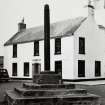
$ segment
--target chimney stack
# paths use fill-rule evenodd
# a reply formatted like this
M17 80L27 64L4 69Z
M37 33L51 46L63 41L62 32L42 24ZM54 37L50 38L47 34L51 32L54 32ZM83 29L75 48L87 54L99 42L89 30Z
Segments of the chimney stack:
M26 29L26 24L24 22L24 17L20 23L18 23L18 32L20 32Z
M46 71L50 71L50 15L49 6L47 3L44 7L44 70Z

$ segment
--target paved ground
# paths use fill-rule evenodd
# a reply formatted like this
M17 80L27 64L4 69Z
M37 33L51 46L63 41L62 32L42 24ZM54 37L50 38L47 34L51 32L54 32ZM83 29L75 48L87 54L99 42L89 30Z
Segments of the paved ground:
M0 82L0 101L1 103L4 99L5 91L9 90L13 90L15 86L16 87L21 87L24 82L32 82L30 81L19 81L13 80L15 81L4 82Z
M72 83L76 85L76 88L80 88L85 89L90 93L98 95L101 97L102 103L101 105L105 105L105 80L98 80L96 81L89 81L75 82L65 82L68 83Z
M88 81L76 82L70 82L76 84L89 85L105 85L105 80L96 80L94 81Z
M88 92L94 94L100 95L102 98L103 102L104 103L100 105L105 105L105 80L101 80L99 81L92 81L78 82L70 82L76 84L76 88L80 88L87 89ZM30 81L12 81L8 82L4 82L0 83L0 102L2 102L4 98L5 92L5 91L9 89L12 90L15 88L13 87L21 87L24 82L32 82Z
M99 85L83 85L79 84L81 85L76 85L76 88L80 88L85 89L90 93L98 95L102 98L99 99L101 99L102 103L101 105L105 105L105 84Z

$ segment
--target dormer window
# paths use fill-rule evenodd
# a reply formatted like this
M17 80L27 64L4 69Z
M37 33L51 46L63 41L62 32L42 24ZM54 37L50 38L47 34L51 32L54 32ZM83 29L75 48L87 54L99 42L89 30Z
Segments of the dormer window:
M34 56L39 56L39 41L34 41Z
M17 44L13 44L13 58L16 58L17 56Z
M56 38L55 41L55 54L61 54L61 38Z

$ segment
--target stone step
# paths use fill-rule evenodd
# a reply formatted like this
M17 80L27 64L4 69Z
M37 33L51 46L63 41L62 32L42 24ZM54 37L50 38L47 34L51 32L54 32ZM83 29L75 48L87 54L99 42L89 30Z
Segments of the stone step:
M46 96L52 96L61 95L65 95L70 94L68 95L73 94L87 94L87 91L84 89L49 89L51 90L45 89L47 90L43 89L45 90L41 89L40 90L36 89L31 89L19 88L15 88L15 91L24 96L37 96L35 97L43 96L41 97Z
M57 88L62 89L74 89L75 88L75 84L42 84L28 83L23 83L23 87L29 89L59 89Z
M86 99L93 100L91 99L99 98L99 96L91 94L87 93L89 94L80 94L82 95L78 94L70 94L62 95L58 95L44 96L38 96L40 97L36 96L38 97L32 96L24 96L20 94L15 91L11 90L13 91L10 90L6 91L6 97L10 98L8 100L10 99L11 101L12 99L16 101L17 99L17 101L22 100L28 100L26 101L32 100L30 101L37 99L35 100L40 99L38 100L43 99L48 99L46 100L51 99L63 99L61 100L66 99L70 100L73 99L78 99L76 100Z
M35 74L33 77L33 82L40 84L58 84L61 80L61 74L51 73L50 72L48 73Z
M54 96L56 95L48 96L38 96L40 97L36 96L38 97L32 96L24 96L20 94L15 91L11 91L9 89L6 93L6 99L8 103L8 105L43 105L41 104L46 105L58 105L62 104L67 105L100 105L99 96L87 93L88 94L80 94L82 95L78 94L70 94L62 95L58 95Z

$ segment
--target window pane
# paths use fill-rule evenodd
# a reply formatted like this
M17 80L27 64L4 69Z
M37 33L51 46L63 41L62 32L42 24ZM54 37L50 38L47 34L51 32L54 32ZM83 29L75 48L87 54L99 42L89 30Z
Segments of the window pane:
M17 76L17 63L13 63L12 66L12 76Z
M13 47L13 56L14 58L17 57L17 44L14 44Z
M34 44L34 56L39 56L39 41L35 41Z
M61 38L56 38L55 41L55 54L61 54Z
M85 54L85 38L80 37L79 40L79 54Z

